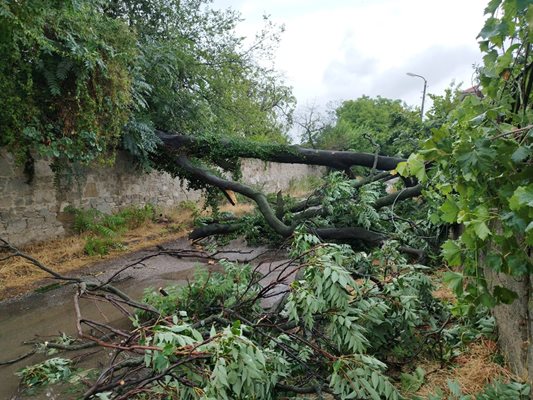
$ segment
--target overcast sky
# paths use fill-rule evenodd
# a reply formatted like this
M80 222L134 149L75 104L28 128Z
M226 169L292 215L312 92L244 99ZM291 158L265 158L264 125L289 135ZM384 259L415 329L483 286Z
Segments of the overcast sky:
M381 96L402 100L411 105L420 105L423 83L422 79L406 76L407 71L427 77L429 92L439 94L454 80L463 83L463 89L472 86L473 64L480 64L481 58L476 39L484 20L483 12L488 0L263 0L215 0L215 7L222 8L230 7L241 12L244 20L237 33L250 36L262 26L261 20L264 14L270 15L273 22L286 25L280 46L276 53L276 67L285 74L287 83L292 86L300 106L314 102L324 105L328 102L356 98L362 95Z

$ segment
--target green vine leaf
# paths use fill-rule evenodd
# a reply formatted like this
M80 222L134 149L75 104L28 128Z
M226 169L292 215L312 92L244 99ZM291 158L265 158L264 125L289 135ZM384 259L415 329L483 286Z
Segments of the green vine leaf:
M449 240L442 245L442 252L443 256L450 266L457 266L461 265L462 260L461 256L462 252L461 248L455 241Z
M525 207L533 208L533 184L526 186L519 186L514 192L513 196L509 200L509 206L512 210L516 211L521 209Z

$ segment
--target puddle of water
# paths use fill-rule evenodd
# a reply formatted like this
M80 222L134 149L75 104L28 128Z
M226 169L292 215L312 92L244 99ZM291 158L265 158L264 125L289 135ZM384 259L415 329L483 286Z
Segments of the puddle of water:
M31 346L25 346L22 342L34 340L37 336L43 340L48 336L56 336L61 333L76 337L76 323L73 299L75 287L67 287L54 292L33 295L27 299L7 305L0 305L0 347L1 361L14 359L31 350ZM18 378L14 373L24 366L36 363L51 357L43 354L39 354L7 366L0 366L0 399L16 399L20 398L49 399L59 396L57 392L57 388L43 391L35 396L24 396L17 394ZM145 287L158 287L179 284L183 284L194 276L195 268L188 269L154 275L143 280L127 279L115 285L133 298L141 298ZM104 320L115 326L128 327L128 320L118 310L108 304L94 300L80 299L80 306L83 316L89 319ZM70 352L63 356L68 358L77 353ZM87 367L87 362L81 365Z

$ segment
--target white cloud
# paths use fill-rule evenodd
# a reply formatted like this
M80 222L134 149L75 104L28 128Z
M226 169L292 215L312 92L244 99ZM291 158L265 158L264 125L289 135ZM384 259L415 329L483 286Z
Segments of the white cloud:
M428 91L434 93L441 92L456 77L463 77L470 73L471 65L477 61L479 56L477 51L468 46L460 46L452 48L438 46L431 47L413 56L402 63L385 69L377 69L375 59L366 59L361 56L352 48L346 50L347 55L342 62L334 61L325 69L323 80L323 85L326 89L324 96L329 99L345 99L358 97L364 94L371 96L381 96L408 100L417 104L424 82L419 78L408 77L405 72L414 72L423 76L428 80ZM471 86L470 81L463 82L466 87Z
M406 76L407 71L427 76L430 92L440 92L453 80L469 82L472 74L472 64L480 60L476 37L483 24L483 10L488 0L327 0L270 0L266 2L259 0L246 0L235 2L228 0L216 0L215 6L231 6L241 11L246 20L238 32L249 36L260 28L261 16L266 13L276 22L285 24L286 28L276 59L277 67L284 72L300 104L316 98L320 103L337 98L353 98L364 94L400 98L411 104L419 104L422 82Z

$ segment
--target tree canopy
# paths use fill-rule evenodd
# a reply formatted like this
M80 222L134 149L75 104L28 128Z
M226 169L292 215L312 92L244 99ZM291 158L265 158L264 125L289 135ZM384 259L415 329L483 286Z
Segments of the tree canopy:
M419 142L423 138L425 130L418 112L399 100L393 100L381 97L371 98L366 95L355 100L347 100L334 110L336 119L334 124L325 127L316 139L319 147L341 150L354 150L389 155L406 156L416 150Z
M530 254L533 242L532 161L533 115L530 95L533 84L533 60L532 45L533 29L530 23L533 7L529 2L491 1L485 11L488 17L478 37L484 63L478 69L480 86L477 94L448 93L434 105L440 109L433 112L443 124L432 131L431 137L423 143L422 149L405 164L400 164L397 169L402 174L415 174L425 184L427 200L435 201L436 211L432 219L436 222L463 224L465 230L457 240L449 240L443 246L443 255L450 265L462 267L461 271L450 273L448 278L458 293L470 301L491 306L500 300L513 301L515 294L498 286L490 293L484 273L484 267L520 277L531 273L533 266Z
M4 109L0 118L1 143L17 153L20 159L29 159L34 151L53 158L55 165L109 159L120 144L146 163L148 153L154 151L158 141L154 133L155 127L191 134L198 132L246 137L283 143L294 100L289 89L266 60L277 43L281 29L266 20L264 28L251 43L236 35L235 28L240 18L235 12L212 10L206 1L113 1L38 1L0 2L0 46L3 55L0 67L0 94Z

